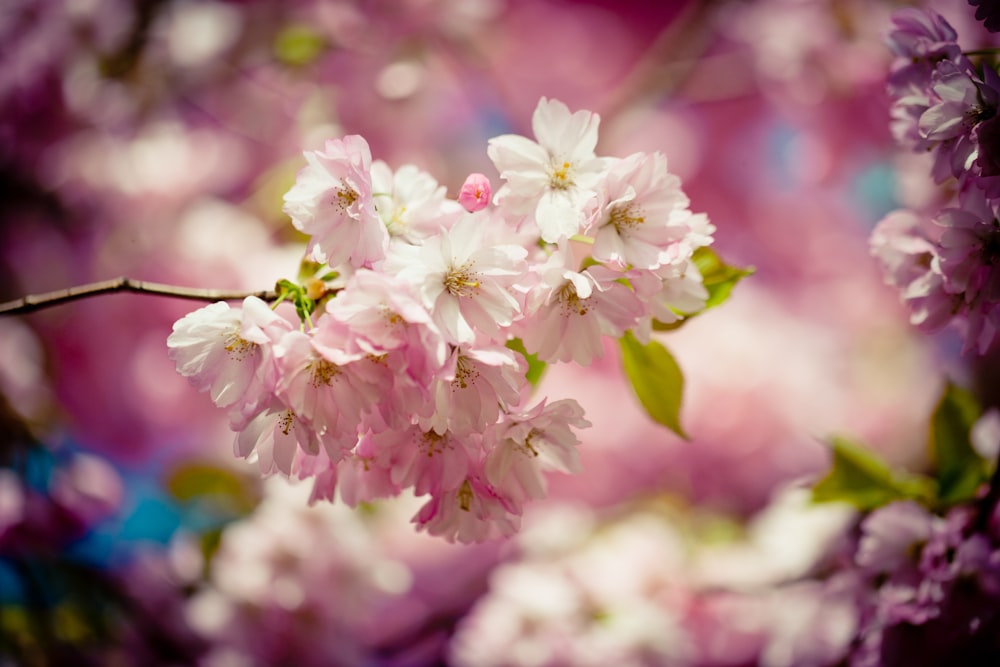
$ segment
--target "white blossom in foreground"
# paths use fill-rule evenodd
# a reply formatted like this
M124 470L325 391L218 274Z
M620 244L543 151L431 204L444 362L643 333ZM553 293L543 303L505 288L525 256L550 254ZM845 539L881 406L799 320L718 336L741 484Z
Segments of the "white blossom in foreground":
M484 218L469 213L446 232L427 239L422 246L395 246L385 263L385 270L418 287L423 303L431 312L435 322L454 344L474 343L478 333L492 340L503 340L501 329L509 326L520 311L520 305L507 289L524 274L527 251L522 247L514 245L490 245Z
M599 261L652 270L673 261L674 257L669 250L690 230L685 223L690 214L688 208L689 200L680 187L680 179L667 171L667 159L660 153L648 154L635 154L613 163L599 185L597 202L592 216L590 233L595 238L592 256Z
M225 302L214 303L192 312L176 322L167 341L168 355L175 362L178 373L185 377L200 391L208 391L214 403L220 407L233 407L233 415L237 417L243 409L251 409L264 399L273 386L275 376L271 346L273 339L291 329L291 325L256 297L247 297L240 308L232 308Z
M543 241L554 243L579 233L584 222L585 206L596 195L595 188L605 166L605 161L594 154L598 137L599 115L586 111L570 112L567 106L558 100L549 100L542 97L532 117L533 140L517 135L502 135L489 140L487 152L505 182L496 195L498 206L512 214L529 216L537 225Z

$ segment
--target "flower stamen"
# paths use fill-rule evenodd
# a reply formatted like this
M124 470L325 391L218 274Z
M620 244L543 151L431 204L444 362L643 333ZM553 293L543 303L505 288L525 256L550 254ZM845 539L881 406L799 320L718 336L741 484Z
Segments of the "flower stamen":
M479 291L480 283L478 274L471 270L471 262L469 262L459 267L452 267L446 274L444 280L444 285L448 292L454 296L466 297L471 296Z

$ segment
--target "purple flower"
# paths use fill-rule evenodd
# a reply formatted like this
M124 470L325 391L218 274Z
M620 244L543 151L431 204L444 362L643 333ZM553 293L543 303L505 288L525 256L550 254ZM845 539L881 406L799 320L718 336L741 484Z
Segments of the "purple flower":
M862 535L855 559L859 566L878 572L893 572L908 564L912 566L916 564L916 558L922 545L929 539L939 520L913 501L898 501L885 506L873 512L861 524Z
M994 33L1000 32L1000 3L996 0L968 0L969 5L976 7L975 19L983 22L987 30Z
M962 51L956 42L957 33L945 19L933 11L914 8L905 8L894 13L892 17L894 29L889 32L886 38L887 45L897 57L889 77L889 88L893 95L912 87L919 89L925 88L937 63L944 60L957 61Z

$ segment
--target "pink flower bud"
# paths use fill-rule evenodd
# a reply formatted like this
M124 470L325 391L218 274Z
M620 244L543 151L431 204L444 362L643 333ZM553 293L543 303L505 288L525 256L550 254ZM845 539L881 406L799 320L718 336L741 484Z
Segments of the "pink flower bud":
M479 173L473 173L468 176L460 191L458 199L459 203L469 212L475 212L481 210L486 207L489 203L491 195L491 187L490 182L487 177Z

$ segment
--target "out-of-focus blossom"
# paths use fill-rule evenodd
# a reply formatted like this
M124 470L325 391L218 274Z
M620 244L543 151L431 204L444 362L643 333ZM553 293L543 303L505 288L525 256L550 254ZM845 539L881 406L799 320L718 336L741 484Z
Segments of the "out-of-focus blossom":
M861 525L862 535L855 558L859 566L875 572L896 572L906 565L915 566L914 555L930 537L938 522L937 518L912 501L900 501L880 508L865 518Z

